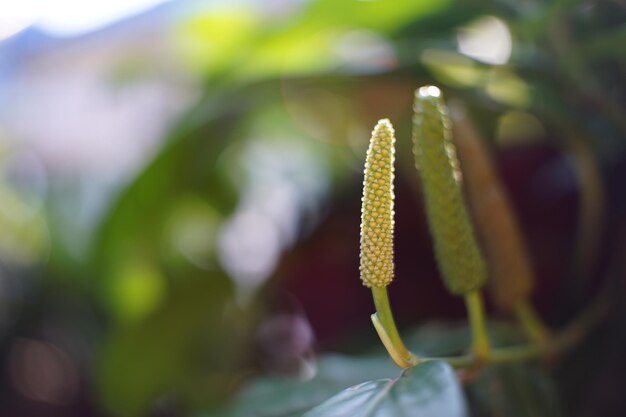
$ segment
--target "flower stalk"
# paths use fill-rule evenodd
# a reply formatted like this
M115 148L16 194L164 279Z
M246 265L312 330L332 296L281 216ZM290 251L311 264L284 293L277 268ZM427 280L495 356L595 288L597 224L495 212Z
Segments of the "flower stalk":
M386 287L393 281L394 271L393 238L394 226L394 194L393 190L395 151L395 131L387 118L379 121L372 133L365 164L362 203L360 248L360 273L363 284L371 289L376 310L372 317L372 321L378 334L393 360L400 368L408 368L417 364L417 359L404 345L395 324L390 306Z
M414 366L418 363L418 358L407 349L402 340L397 330L391 310L386 288L373 288L371 289L376 311L371 317L372 322L380 338L392 359L399 367L405 369Z
M472 331L472 344L471 351L478 361L484 361L489 357L491 348L488 335L484 309L481 291L475 290L465 295L465 300L469 318L471 333Z

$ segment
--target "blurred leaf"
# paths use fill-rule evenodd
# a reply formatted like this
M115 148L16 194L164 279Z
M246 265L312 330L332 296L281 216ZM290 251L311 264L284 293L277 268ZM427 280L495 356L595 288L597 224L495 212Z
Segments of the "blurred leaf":
M128 285L124 282L129 276L130 265L149 265L142 269L161 270L158 274L149 274L153 278L164 273L167 278L187 275L187 269L192 270L197 267L188 262L177 269L164 270L166 264L174 268L171 261L172 217L180 211L182 202L193 201L211 213L211 222L216 225L234 208L237 199L233 184L228 179L224 170L219 165L218 161L227 145L237 138L236 126L246 113L248 101L243 99L239 101L215 98L202 102L194 112L181 122L164 148L138 178L121 194L100 226L93 249L93 263L98 274L100 288L98 295L104 298L105 304L117 319L136 318L151 311L149 307L158 307L160 280L151 279L149 283L155 294L154 302L144 305L144 310L127 315L128 309L135 310L134 299L128 299ZM149 282L143 279L144 285Z
M465 353L470 345L470 331L466 323L430 322L420 327L413 332L406 335L405 342L410 350L422 356L451 356ZM524 339L518 328L505 321L494 321L489 323L488 329L490 339L495 346L504 346L523 341Z
M392 380L386 379L364 383L347 389L307 413L303 417L345 417L349 416L394 417L419 415L445 417L459 417L467 415L467 407L460 384L453 369L444 362L437 361L425 363L404 371L398 379Z
M478 378L466 385L472 407L472 416L526 417L561 416L562 412L557 390L550 376L535 364L522 363L512 365L488 367L482 370ZM453 325L442 323L432 323L423 326L405 340L408 346L414 351L427 356L447 356L461 353L469 346L470 338L469 330L466 325ZM517 328L505 322L491 322L489 328L490 340L497 346L505 346L522 342L524 338Z
M410 22L406 28L402 30L403 37L411 37L416 40L426 41L432 44L437 41L439 37L450 38L455 29L471 20L476 19L487 14L493 14L493 8L481 2L469 2L462 0L451 0L446 2L445 6L433 12L420 16L420 18ZM454 40L454 47L456 47L456 40Z
M214 413L200 414L205 417L268 417L297 416L328 399L338 392L351 386L367 381L393 377L400 372L382 348L378 345L372 355L356 357L333 355L323 355L316 364L315 377L302 382L296 378L272 377L263 377L247 385L233 400L231 406ZM469 344L469 330L465 324L432 323L421 327L417 330L409 333L405 340L412 351L424 356L448 356L464 352ZM491 339L499 343L508 344L519 340L519 332L507 323L491 323L490 330Z
M123 320L128 322L137 321L153 311L161 302L165 294L165 278L159 269L153 263L146 259L138 258L132 258L121 264L119 272L115 274L112 280L112 291L117 316Z
M344 31L336 29L313 31L300 28L295 28L280 36L268 36L265 41L252 51L245 64L237 67L235 74L236 78L251 79L256 79L280 75L302 75L313 74L331 69L336 60L332 53L332 45Z
M478 378L468 385L468 392L472 401L473 409L472 415L478 416L523 417L558 417L563 415L558 393L553 381L549 376L535 365L526 363L489 367L483 370Z
M470 340L470 332L468 328L465 324L456 324L437 322L432 322L420 327L415 331L410 333L406 336L405 341L410 350L422 356L444 356L455 355L463 352L467 347Z
M262 20L252 9L238 7L221 10L214 10L210 13L192 17L182 25L176 38L179 52L192 71L218 73L227 69L234 63L242 59L249 51L260 31Z
M355 31L369 31L382 39L381 35L391 35L408 25L446 9L453 0L412 0L360 1L338 2L330 0L322 0L309 3L285 19L280 16L271 18L252 7L226 7L218 10L212 9L208 14L191 19L181 27L179 41L183 58L192 69L216 79L223 78L246 82L278 76L310 75L335 70L340 60L337 48L345 34Z
M212 273L202 279L195 279L184 283L173 290L167 303L151 317L137 325L120 327L110 332L103 345L96 365L98 388L100 398L113 415L127 417L146 415L157 398L184 384L186 376L195 373L194 369L203 357L213 364L214 378L225 365L232 362L228 351L229 346L224 316L224 309L230 294L228 278L217 273ZM207 397L223 395L228 385L226 380L210 383L212 379L209 370L205 389Z
M182 267L190 262L205 269L211 269L214 265L215 249L217 242L217 235L222 217L213 206L198 195L192 194L187 196L180 196L173 206L163 230L163 260L173 267Z
M45 217L37 205L28 200L28 196L20 193L1 180L0 185L0 261L7 264L25 266L35 264L45 258L49 251L49 236Z
M386 355L357 357L355 358L337 355L328 355L320 358L316 366L315 375L311 380L303 381L293 378L269 377L258 380L249 385L234 399L233 406L227 410L222 410L209 416L254 417L269 417L299 415L324 401L340 391L352 385L368 380L382 378L397 374L399 370Z
M448 85L461 88L476 86L483 82L485 77L485 72L476 61L458 53L450 51L434 49L427 49L421 55L422 61L438 80Z
M584 54L586 59L610 58L622 60L626 58L626 48L622 48L626 41L626 27L621 27L604 31L599 33L595 33L590 39L586 39L581 45L581 53Z
M383 32L389 32L397 30L408 24L446 8L452 0L411 0L355 1L339 2L332 0L319 0L311 3L310 8L306 10L307 16L303 23L304 25L317 23L327 25L371 29Z
M493 69L490 73L486 85L486 93L494 100L503 104L518 108L528 108L532 102L532 91L527 82L512 72L502 69Z

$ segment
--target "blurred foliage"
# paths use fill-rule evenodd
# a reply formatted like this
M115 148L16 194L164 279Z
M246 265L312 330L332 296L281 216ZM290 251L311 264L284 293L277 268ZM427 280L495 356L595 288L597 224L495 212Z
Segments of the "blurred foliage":
M459 382L453 369L447 363L437 361L420 364L404 371L401 376L393 380L386 379L367 382L345 390L318 406L303 415L308 417L321 416L363 415L384 416L410 415L418 412L438 415L463 416L467 415L466 406Z
M456 416L466 415L466 400L459 396L456 377L450 378L451 369L445 364L439 362L427 363L417 366L415 374L405 371L394 389L407 392L388 392L384 404L377 406L362 397L369 397L370 390L376 390L391 381L383 377L398 376L400 370L393 366L386 353L381 351L363 356L352 357L333 355L326 355L320 358L315 376L311 379L303 381L293 378L268 377L257 380L243 388L230 407L201 416L297 416L310 410L310 415L356 415L371 406L377 412L371 415L411 415L411 411L419 410L444 415ZM524 416L561 415L562 411L553 382L537 365L527 364L491 366L471 383L466 385L465 390L472 406L471 415L484 416L499 415ZM464 326L453 326L441 323L432 323L409 334L407 340L410 349L424 356L435 355L452 355L466 348L469 342L469 330ZM490 330L491 340L504 345L517 342L522 339L515 329L503 323L495 323ZM341 390L346 390L322 405L314 407ZM448 384L451 391L442 388ZM409 384L411 388L405 388L403 384ZM363 381L372 381L362 386Z
M272 314L283 277L274 272L290 266L334 205L360 186L360 169L370 129L380 117L393 119L400 138L408 138L412 91L427 82L439 84L449 98L463 100L483 135L499 146L519 146L539 137L569 156L585 153L591 165L574 165L578 182L589 187L612 187L611 174L623 172L626 127L624 70L626 65L625 7L622 2L569 0L512 2L501 0L340 1L322 0L275 7L228 6L191 16L174 35L180 60L203 81L201 98L171 131L162 149L134 180L114 198L95 229L88 233L72 228L72 217L61 222L59 212L66 195L52 184L47 213L24 211L19 192L0 181L0 273L37 278L26 302L1 298L15 319L2 322L2 353L7 356L17 337L41 337L69 352L90 382L85 384L109 416L132 417L151 415L296 416L350 386L371 379L396 377L398 373L382 355L353 358L323 357L302 385L276 376L249 382L260 373L258 330ZM578 416L577 397L560 400L551 373L537 364L490 368L465 389L472 416ZM486 17L503 25L511 37L512 53L503 62L489 63L460 52L458 35ZM416 352L457 353L466 341L465 329L425 328L427 336L410 341ZM408 372L381 407L406 406L401 389L433 390L418 374L425 371L438 382L451 380L448 367L435 362ZM624 283L614 260L622 246L623 222L616 221L603 262ZM428 396L440 414L464 408L453 381L454 392L438 391L442 398ZM584 253L599 253L600 241L588 235L600 231L602 215L594 216L589 227L579 227L579 241L589 242ZM587 286L572 284L559 319L584 304ZM413 164L407 141L399 138L398 162L400 172ZM624 209L624 198L609 189L610 220ZM345 328L347 345L363 347L358 329ZM235 221L260 217L270 226L256 230ZM359 392L345 391L330 401L352 404ZM234 230L235 249L224 254L225 230ZM320 309L351 295L324 295ZM264 249L275 255L266 265L254 263ZM578 365L580 382L593 367L590 360ZM360 388L379 391L383 382ZM9 261L25 261L17 272ZM587 256L585 263L599 262L597 256ZM599 181L585 182L600 170ZM274 156L260 164L265 151ZM242 265L224 262L234 256ZM80 241L82 251L72 249Z

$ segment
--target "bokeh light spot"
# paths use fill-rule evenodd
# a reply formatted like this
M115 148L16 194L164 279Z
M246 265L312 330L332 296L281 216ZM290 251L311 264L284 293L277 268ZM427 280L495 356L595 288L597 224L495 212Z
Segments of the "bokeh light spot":
M118 274L114 276L112 284L113 297L117 307L115 311L120 319L130 322L140 320L146 316L159 306L165 295L166 291L166 287L165 278L157 267L146 260L139 258L135 258L121 265Z
M51 344L31 339L17 339L12 346L8 358L8 369L10 380L15 389L25 397L34 400L56 405L64 405L72 402L76 396L78 390L79 378L78 369L67 354Z
M492 16L486 16L460 29L457 37L458 43L458 49L462 54L488 64L494 64L499 65L507 63L510 57L512 49L512 39L508 28L502 20Z
M498 122L496 137L499 142L506 145L518 144L536 140L545 136L545 128L539 119L530 113L521 111L510 111L501 116Z

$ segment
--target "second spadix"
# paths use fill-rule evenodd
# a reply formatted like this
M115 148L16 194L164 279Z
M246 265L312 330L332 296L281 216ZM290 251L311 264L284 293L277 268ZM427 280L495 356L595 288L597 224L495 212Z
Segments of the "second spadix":
M434 243L436 259L445 285L450 292L457 295L464 296L467 306L472 334L472 352L478 359L484 359L489 355L490 345L487 335L483 304L480 288L485 284L487 277L486 267L475 236L464 201L461 185L462 176L452 138L450 118L440 90L432 85L417 89L415 95L413 125L414 154L421 179L427 216Z
M417 90L415 95L413 125L413 139L416 164L420 173L427 215L434 243L437 261L445 284L449 291L457 295L465 295L482 287L486 281L487 276L485 263L479 249L463 198L461 183L462 177L451 133L451 122L440 90L433 86L426 86Z

